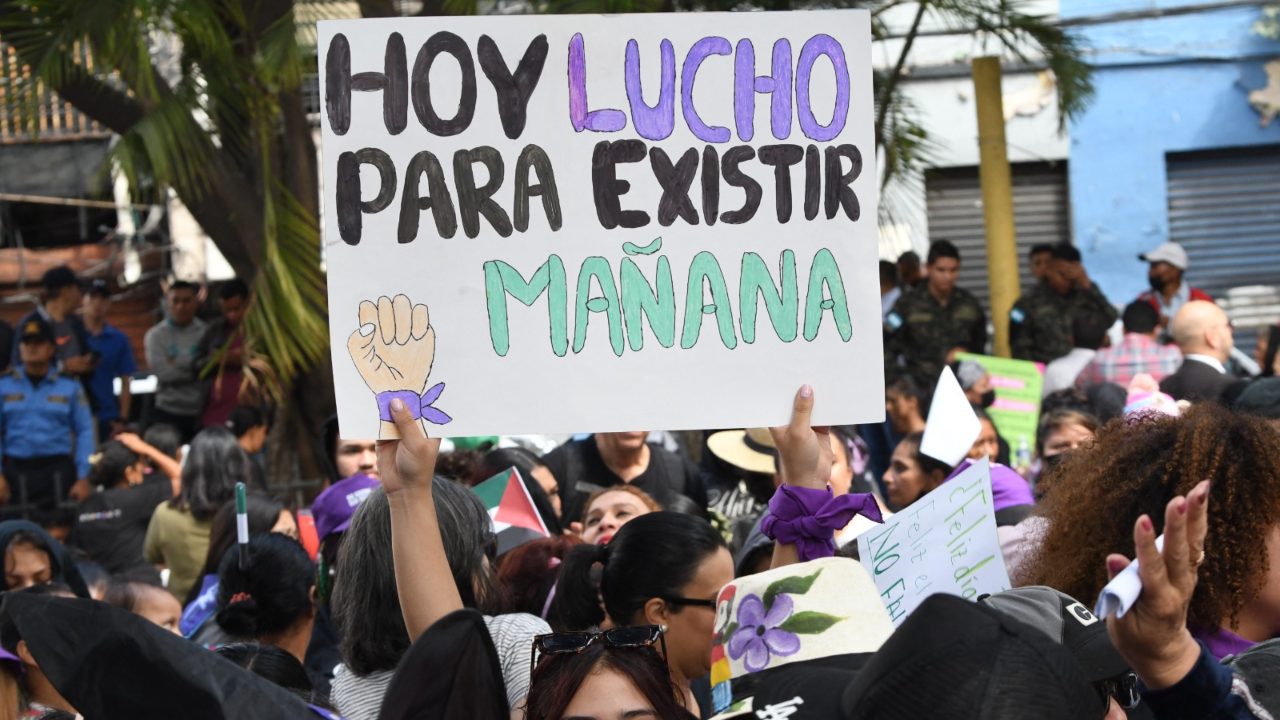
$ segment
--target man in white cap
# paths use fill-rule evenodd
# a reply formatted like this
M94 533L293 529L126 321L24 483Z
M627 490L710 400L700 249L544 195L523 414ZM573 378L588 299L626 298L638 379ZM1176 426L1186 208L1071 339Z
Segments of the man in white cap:
M1187 253L1179 243L1166 242L1153 250L1139 256L1140 260L1149 263L1148 279L1152 289L1141 294L1138 299L1151 303L1159 313L1161 326L1165 328L1167 335L1170 321L1188 301L1204 301L1213 302L1211 296L1198 288L1194 288L1183 281L1183 276L1189 265Z

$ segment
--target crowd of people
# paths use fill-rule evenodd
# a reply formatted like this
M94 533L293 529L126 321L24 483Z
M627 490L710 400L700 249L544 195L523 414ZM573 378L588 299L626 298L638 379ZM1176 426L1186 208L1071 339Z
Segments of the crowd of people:
M886 422L858 427L812 427L809 418L822 388L800 387L787 426L692 432L635 431L574 437L544 453L511 437L445 444L426 436L399 399L389 405L399 441L341 437L334 418L316 429L328 455L330 478L309 504L284 500L261 460L271 416L244 387L245 344L239 330L251 294L241 282L221 286L218 318L199 319L200 287L178 282L167 290L165 319L146 334L146 366L159 380L156 396L138 424L128 381L136 368L126 337L107 323L108 290L60 267L45 276L43 304L17 325L0 418L7 520L0 523L5 575L0 615L0 718L255 717L612 719L619 718L1273 718L1280 710L1270 683L1280 626L1280 328L1262 334L1255 355L1257 378L1242 370L1227 314L1183 279L1187 254L1171 243L1146 254L1152 289L1119 311L1100 293L1071 246L1035 247L1029 256L1036 282L1009 315L1014 356L1044 364L1045 388L1036 437L1010 445L987 410L996 406L996 384L974 356L988 352L987 316L975 296L957 285L960 252L938 240L922 263L912 254L881 266L886 368ZM858 555L857 536L914 504L981 459L988 459L999 545L1014 588L971 600L932 596L897 627ZM489 508L471 488L513 468L548 533L500 553ZM928 434L952 431L930 413L934 385L953 372L981 428L960 464L926 454ZM1090 610L1112 577L1136 574L1143 591L1124 614L1098 618Z

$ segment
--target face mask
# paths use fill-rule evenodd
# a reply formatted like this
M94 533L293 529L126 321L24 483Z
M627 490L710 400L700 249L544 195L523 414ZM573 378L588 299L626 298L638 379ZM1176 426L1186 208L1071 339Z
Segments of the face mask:
M993 405L996 399L996 391L993 389L982 394L981 401L981 405L984 409L989 408Z
M1157 292L1163 292L1164 284L1163 280L1157 276L1153 275L1149 275L1148 278L1150 287Z
M1055 470L1067 459L1069 452L1065 452L1056 455L1042 458L1042 463L1044 470L1042 474L1047 474Z

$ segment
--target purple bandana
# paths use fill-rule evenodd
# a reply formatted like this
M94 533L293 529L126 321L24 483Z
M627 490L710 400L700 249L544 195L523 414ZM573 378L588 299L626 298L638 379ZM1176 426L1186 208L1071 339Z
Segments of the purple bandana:
M858 513L878 523L884 522L879 507L872 494L848 494L834 497L830 489L816 489L796 487L782 484L769 502L768 512L760 523L763 534L779 543L796 545L800 562L833 556L836 548L834 540L835 531L844 528Z
M445 388L445 383L437 383L420 395L413 390L402 390L381 392L376 395L381 420L389 423L393 420L390 408L392 400L399 399L403 401L408 408L413 419L425 419L429 422L436 425L443 425L451 422L452 418L444 412L433 406Z

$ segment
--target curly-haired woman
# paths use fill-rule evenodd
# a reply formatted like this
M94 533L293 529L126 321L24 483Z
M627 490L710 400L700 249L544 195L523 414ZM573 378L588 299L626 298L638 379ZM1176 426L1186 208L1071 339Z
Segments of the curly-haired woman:
M1095 599L1107 581L1104 558L1111 552L1133 557L1132 523L1143 513L1153 518L1160 533L1161 510L1172 498L1189 493L1202 479L1211 481L1208 537L1188 621L1196 636L1219 658L1280 634L1280 451L1280 435L1261 420L1231 413L1215 404L1197 405L1179 418L1149 414L1106 426L1094 445L1075 451L1054 474L1041 507L1048 526L1042 544L1028 562L1025 583L1049 585L1083 601Z

